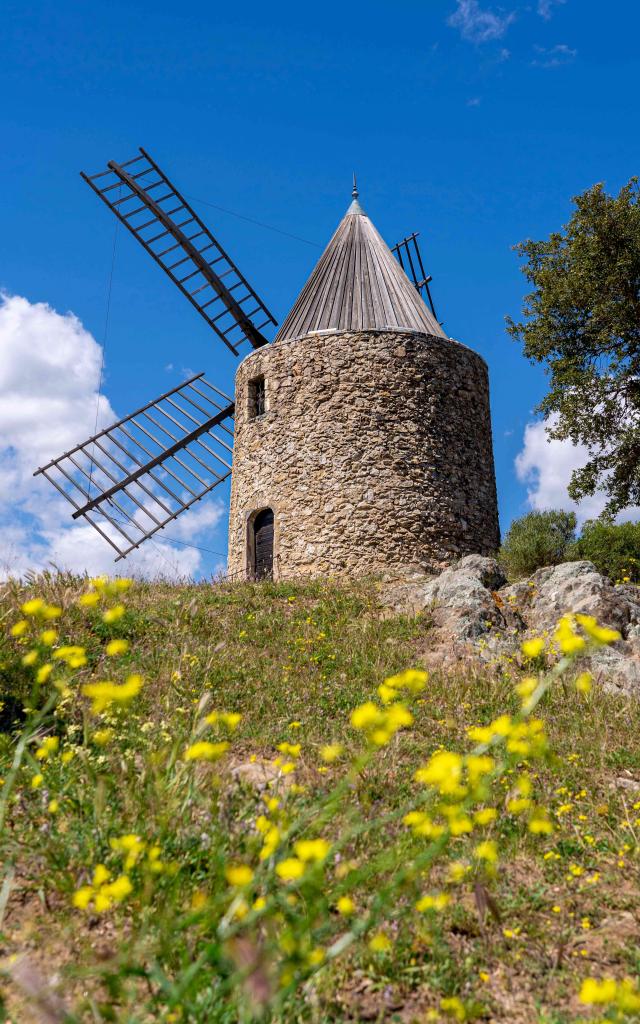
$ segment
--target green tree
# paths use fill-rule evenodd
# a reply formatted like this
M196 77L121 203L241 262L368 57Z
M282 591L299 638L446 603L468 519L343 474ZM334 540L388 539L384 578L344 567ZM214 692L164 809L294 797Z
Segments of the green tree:
M640 582L640 523L625 522L618 524L609 521L591 520L584 524L580 538L567 548L566 556L567 560L586 559L594 563L598 571L616 581L629 579L634 582Z
M526 262L521 269L533 289L525 298L522 323L507 317L507 331L523 345L524 354L534 363L544 364L551 387L537 410L545 416L549 436L587 446L587 463L573 473L568 493L576 501L601 489L608 497L606 512L611 516L632 504L640 504L640 183L633 177L617 196L609 196L600 183L575 198L575 210L562 231L551 234L547 241L525 241L514 248Z
M531 574L541 567L558 564L564 561L568 545L575 540L576 517L574 513L559 510L543 511L533 511L512 522L499 552L499 558L509 578L516 579Z

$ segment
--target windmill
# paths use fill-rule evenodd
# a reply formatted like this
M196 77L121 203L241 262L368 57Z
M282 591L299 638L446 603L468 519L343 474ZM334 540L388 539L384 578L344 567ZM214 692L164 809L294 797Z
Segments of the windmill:
M72 519L88 522L115 551L118 562L166 527L230 476L233 447L234 401L199 373L40 467L34 475L43 475L73 507ZM270 344L264 332L278 322L211 231L148 153L141 147L137 156L121 164L110 160L105 171L81 176L173 282L228 349L237 357L243 344L254 350ZM426 295L435 317L429 286L431 279L425 272L414 232L392 250L403 269L408 269L417 292Z

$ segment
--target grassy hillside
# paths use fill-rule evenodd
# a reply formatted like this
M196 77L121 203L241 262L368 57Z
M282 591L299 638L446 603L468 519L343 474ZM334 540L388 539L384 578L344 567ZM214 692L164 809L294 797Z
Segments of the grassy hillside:
M231 1022L259 1019L280 1022L475 1020L519 1022L635 1019L640 1002L630 981L639 968L640 707L579 683L580 666L565 656L562 677L551 678L549 653L506 665L501 677L481 678L471 669L451 676L396 675L419 666L430 641L429 620L384 617L376 583L343 586L331 583L188 586L136 584L129 590L58 576L0 590L0 981L8 1021ZM584 979L611 979L600 987Z

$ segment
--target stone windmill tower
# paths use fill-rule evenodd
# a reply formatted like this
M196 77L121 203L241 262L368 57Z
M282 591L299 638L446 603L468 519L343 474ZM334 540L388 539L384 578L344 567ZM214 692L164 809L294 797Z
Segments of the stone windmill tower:
M229 531L229 572L276 576L361 575L433 571L468 553L493 553L500 544L486 363L477 353L447 337L360 205L354 183L353 200L273 343L248 354L237 371L234 454Z
M264 332L277 322L229 254L149 153L141 148L137 156L83 178L236 357L244 343L253 350L237 369L235 401L198 373L37 469L73 507L72 518L95 529L121 560L153 538L232 475L228 572L238 578L426 572L467 553L492 553L499 541L486 364L477 354L447 337L437 321L414 235L396 246L397 261L360 206L354 181L353 202L272 344ZM404 250L414 281L412 285L401 266ZM413 270L411 241L422 279ZM420 295L426 287L431 312Z

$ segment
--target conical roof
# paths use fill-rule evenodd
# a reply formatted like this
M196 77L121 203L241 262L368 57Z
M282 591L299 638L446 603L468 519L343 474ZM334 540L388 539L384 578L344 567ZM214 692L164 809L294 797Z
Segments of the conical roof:
M446 334L411 283L357 200L357 191L354 186L354 199L276 336L275 341L297 338L318 331L404 330L411 330L446 338Z

